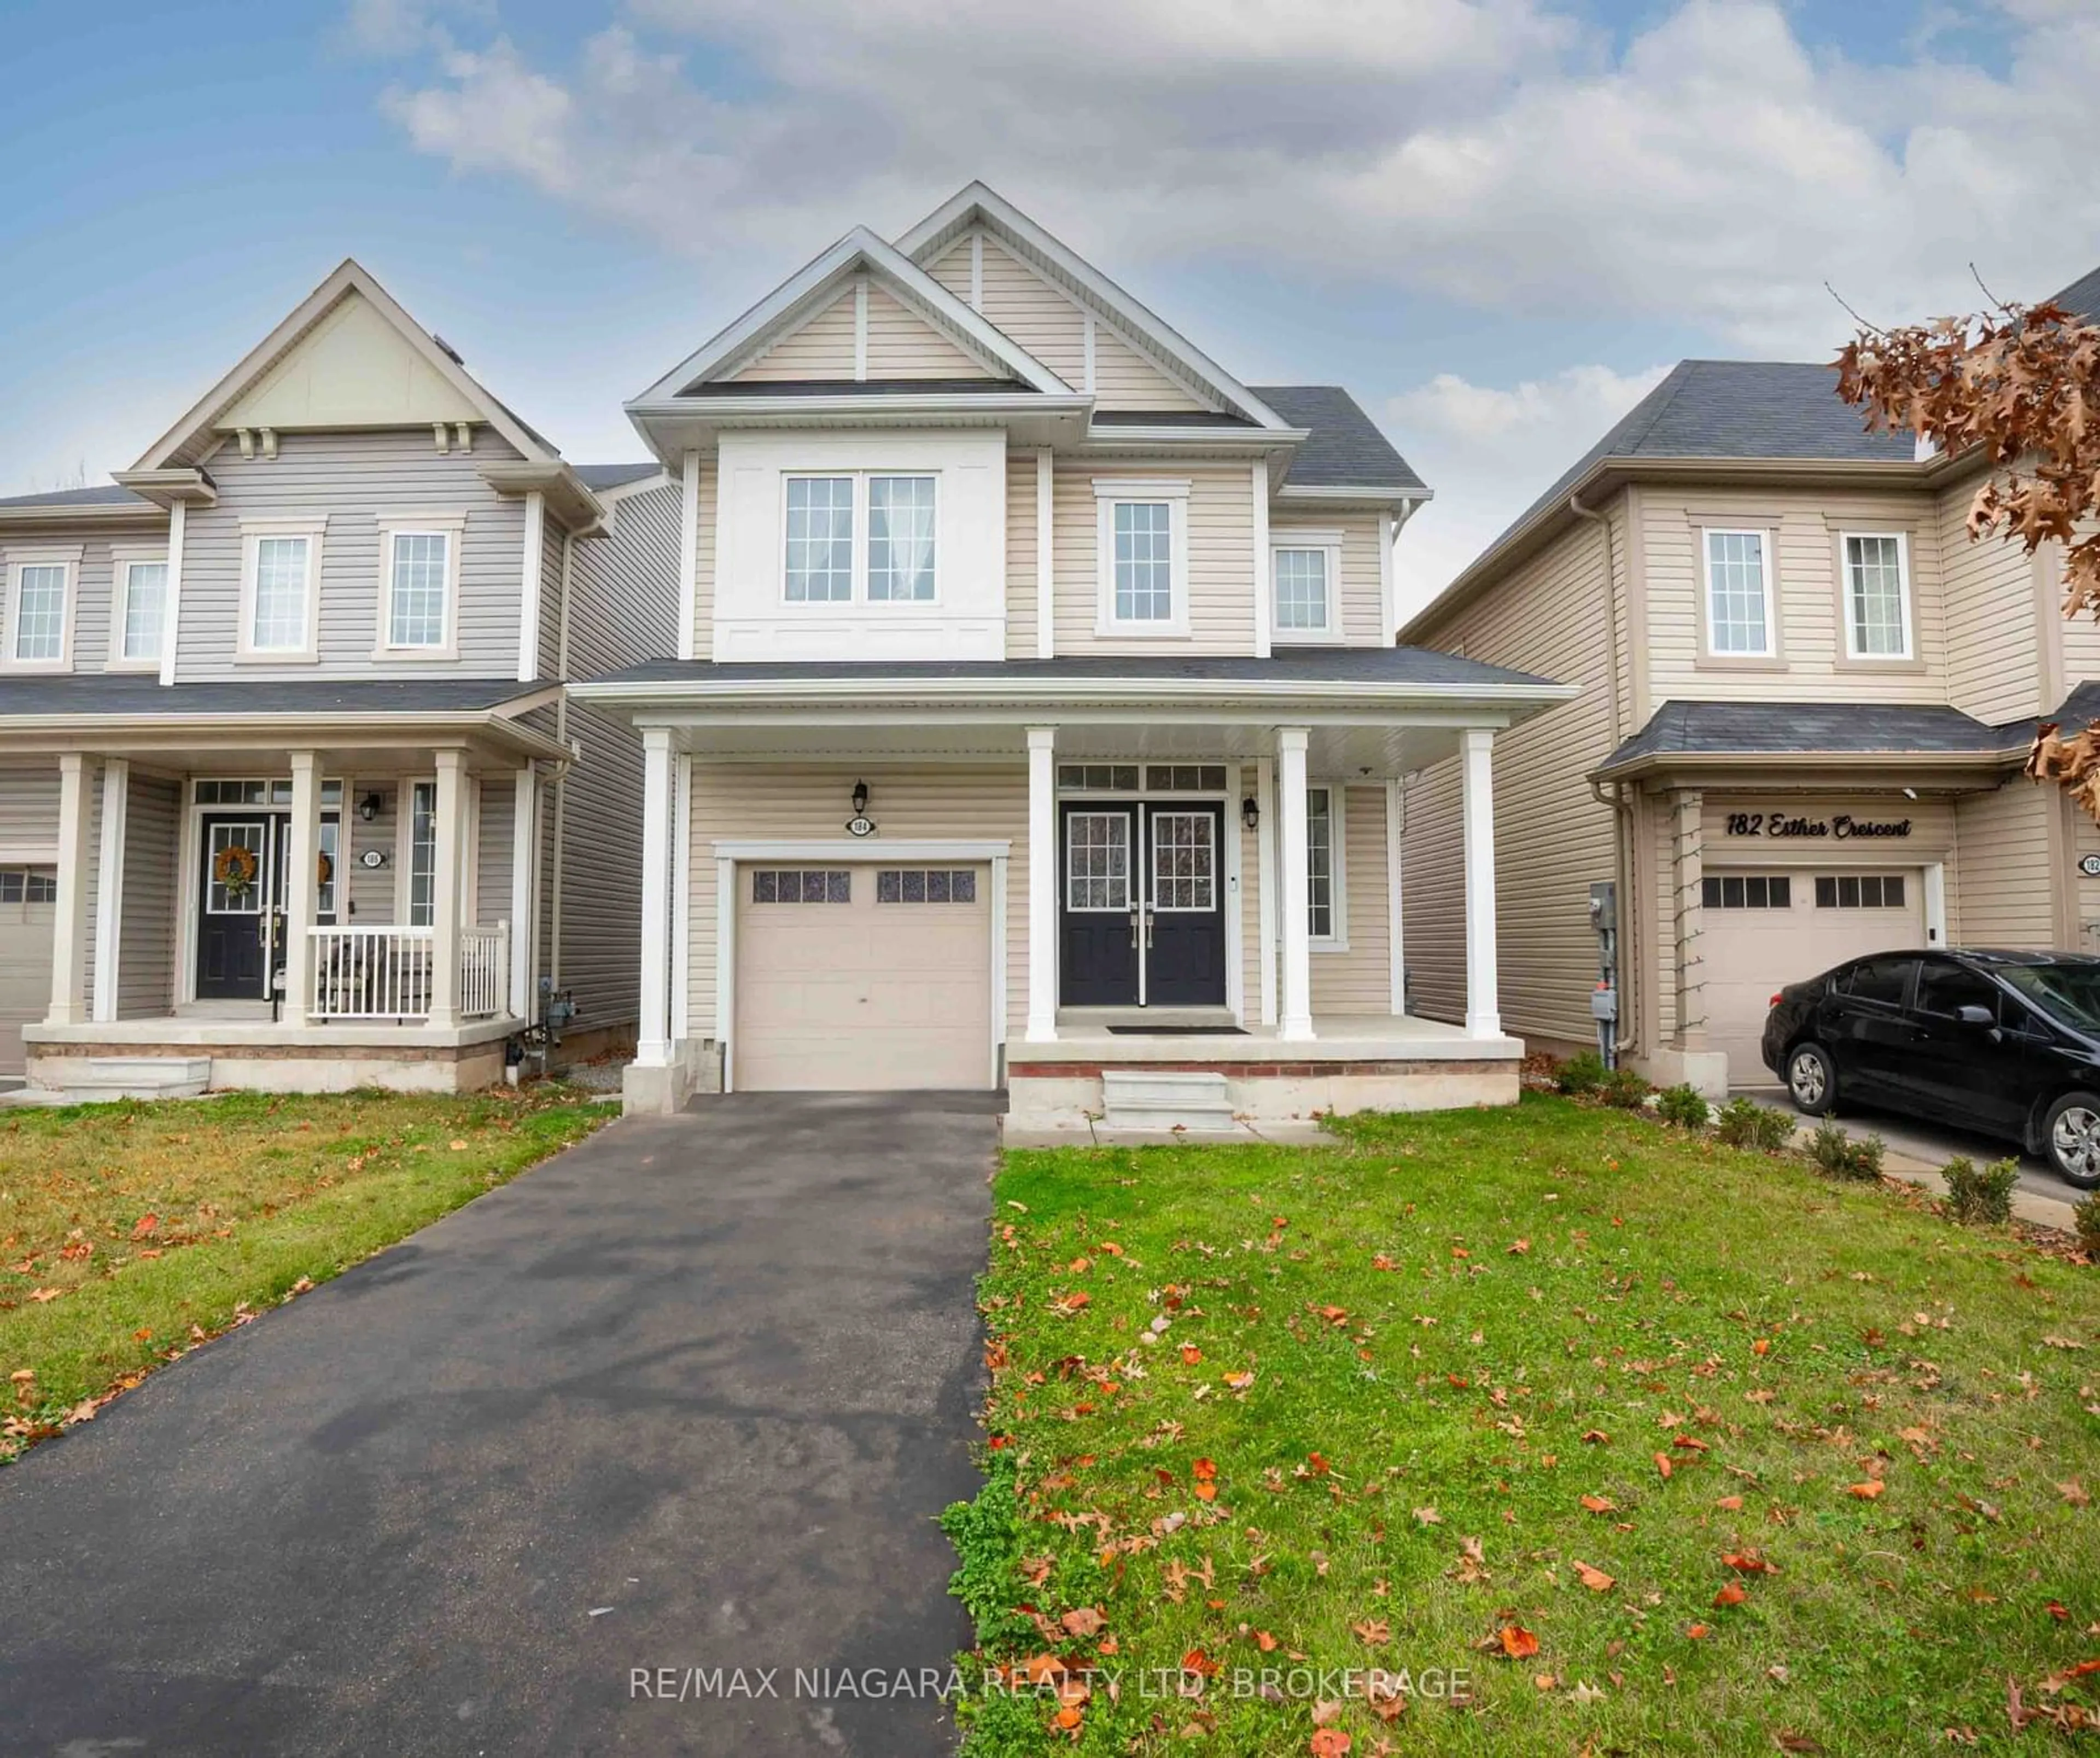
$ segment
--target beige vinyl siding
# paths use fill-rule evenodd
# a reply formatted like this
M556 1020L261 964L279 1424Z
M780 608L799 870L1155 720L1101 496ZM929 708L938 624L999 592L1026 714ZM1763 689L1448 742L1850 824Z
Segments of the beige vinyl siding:
M182 678L285 678L514 676L518 665L523 500L498 496L477 474L481 465L518 455L490 431L478 429L472 453L437 453L428 430L283 434L277 459L245 458L229 444L214 454L206 466L219 490L215 506L192 508L187 520L181 588L179 665ZM459 659L455 667L426 661L376 661L380 559L377 515L421 508L465 511L457 615ZM327 518L320 581L319 663L236 660L244 553L243 519Z
M1343 799L1343 857L1345 950L1323 948L1316 942L1311 956L1312 1006L1315 1014L1387 1014L1391 1012L1390 912L1387 881L1386 789L1382 785L1336 788Z
M2014 543L1993 538L1972 543L1965 524L1976 484L1974 479L1943 493L1936 502L1937 539L1942 559L1948 661L1946 700L1992 724L2048 711L2058 705L2042 700L2039 617L2052 613L2053 607L2038 601L2033 561Z
M171 780L134 774L129 782L126 814L122 911L120 922L117 1006L118 1018L163 1018L173 1010L176 919L182 899L178 870L183 787Z
M1795 700L1906 703L1946 700L1948 654L1938 513L1922 495L1729 488L1665 488L1648 484L1639 493L1648 609L1645 645L1650 700ZM1784 669L1699 661L1705 585L1700 529L1733 521L1755 526L1777 520L1771 559ZM1847 663L1840 616L1838 539L1846 532L1904 532L1909 538L1914 668L1893 669Z
M1169 376L1102 320L1096 320L1094 348L1094 387L1098 408L1112 410L1198 411L1212 407Z
M1025 763L854 768L852 764L761 765L712 762L700 758L693 765L689 1030L695 1040L717 1035L717 868L712 845L718 840L837 839L852 781L863 779L870 789L870 813L880 828L855 859L880 862L885 839L1011 840L1007 883L1006 947L1008 1029L1016 1036L1025 1026L1027 1000L1027 778Z
M1006 472L1006 655L1010 658L1035 656L1037 650L1037 540L1038 465L1034 450L1009 452Z
M712 658L720 470L718 453L711 452L699 454L695 566L694 656L702 660ZM673 484L669 538L674 576L679 550L680 504L674 497L682 491Z
M799 328L782 337L750 364L732 375L732 382L805 380L849 380L855 375L855 296L849 287Z
M988 236L982 245L982 316L1070 386L1080 388L1085 378L1084 316L1076 304ZM962 241L962 295L967 298L968 282L968 239Z
M1585 523L1523 563L1496 590L1462 607L1416 642L1579 686L1582 696L1497 735L1493 758L1499 1006L1509 1031L1585 1044L1595 1035L1589 998L1595 979L1595 943L1588 921L1589 886L1617 874L1612 810L1595 801L1584 777L1617 744L1611 721L1609 628L1599 531ZM1413 975L1418 1012L1454 1022L1465 1017L1464 884L1458 761L1454 757L1409 780L1403 865L1405 955ZM1615 550L1624 549L1624 497L1608 510L1615 523Z
M638 1018L643 782L640 737L628 722L594 705L570 700L566 705L564 730L581 748L581 757L558 785L566 791L562 851L564 912L560 984L572 992L579 1005L578 1030L626 1025ZM625 496L614 504L607 536L573 546L567 677L587 678L675 652L681 488L670 483ZM552 797L543 788L542 821L552 819ZM551 960L551 930L543 930L543 960Z
M867 376L871 379L990 378L987 369L880 287L871 284L867 289Z
M2058 807L2051 791L2016 777L1992 792L1958 797L1953 813L1960 885L1958 896L1949 898L1949 933L1954 945L2046 948L2057 943L2054 891L2058 878L2052 853L2049 816ZM2093 882L2073 879L2089 889Z
M967 235L955 241L936 262L928 267L927 272L948 291L967 303L970 299L972 287L971 259L972 251L970 237Z
M1260 894L1261 835L1274 827L1265 825L1253 833L1246 830L1242 821L1238 833L1240 841L1240 888L1242 1019L1251 1026L1260 1022L1262 1011L1260 971L1262 952ZM1255 762L1247 762L1238 767L1238 791L1226 802L1228 823L1239 816L1239 802L1256 794L1259 772Z
M1295 532L1339 532L1342 537L1337 590L1340 638L1348 645L1390 646L1395 632L1384 625L1379 550L1379 515L1370 512L1337 512L1326 515L1281 515L1271 511L1271 547L1290 546Z
M1053 554L1057 649L1059 654L1253 652L1253 532L1251 480L1245 466L1155 460L1125 462L1112 465L1060 462L1053 482ZM1186 638L1100 636L1096 634L1098 607L1096 475L1109 479L1186 480L1191 484L1187 508L1187 581L1189 634Z
M2071 828L2067 885L2067 915L2069 935L2060 939L2066 948L2089 952L2100 952L2100 878L2086 877L2076 868L2076 862L2088 856L2100 855L2100 826L2084 811L2067 803L2064 808Z

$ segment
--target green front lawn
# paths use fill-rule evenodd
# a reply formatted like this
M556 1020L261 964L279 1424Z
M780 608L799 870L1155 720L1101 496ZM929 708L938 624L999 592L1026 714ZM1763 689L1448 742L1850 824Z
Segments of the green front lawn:
M2044 1257L2002 1231L1956 1229L1915 1197L1826 1182L1802 1164L1726 1150L1638 1117L1531 1096L1515 1109L1347 1120L1335 1147L1014 1152L997 1181L991 1265L982 1290L993 1370L986 1491L948 1521L989 1662L1018 1670L1008 1690L977 1689L964 1709L971 1751L1129 1753L1889 1753L2053 1743L2046 1724L2013 1732L2008 1680L2025 1709L2091 1714L2100 1674L2065 1676L2100 1654L2100 1269Z
M232 1095L195 1102L0 1111L0 1463L186 1349L390 1244L589 1133L611 1114L572 1089L545 1087L458 1097L365 1092L338 1096Z

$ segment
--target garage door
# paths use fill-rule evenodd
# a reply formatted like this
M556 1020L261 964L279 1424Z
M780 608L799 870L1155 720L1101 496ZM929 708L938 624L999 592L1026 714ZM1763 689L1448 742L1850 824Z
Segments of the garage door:
M1879 951L1924 947L1921 873L1910 869L1876 872L1710 871L1705 875L1702 940L1710 1044L1728 1054L1732 1085L1773 1085L1777 1080L1761 1060L1760 1041L1771 997L1781 986L1810 977L1851 957Z
M51 994L56 871L51 867L0 867L0 1076L20 1076L25 1067L20 1026L45 1018Z
M982 866L867 865L810 867L740 866L731 1082L740 1090L845 1090L987 1088L992 1085L990 871Z

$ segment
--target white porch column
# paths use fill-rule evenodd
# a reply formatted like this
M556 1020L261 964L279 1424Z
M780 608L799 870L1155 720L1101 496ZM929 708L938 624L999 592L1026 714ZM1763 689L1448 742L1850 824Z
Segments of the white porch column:
M68 752L60 755L60 791L51 995L46 1023L54 1025L78 1024L86 1018L86 972L89 927L87 903L92 795L86 761L82 753Z
M285 1023L298 1026L307 1023L312 1000L312 930L317 914L320 844L320 759L316 752L296 749L289 753L292 796L287 844L285 916L285 984L280 1017Z
M1048 727L1030 727L1026 731L1029 759L1029 895L1027 1040L1048 1042L1057 1036L1058 865L1055 777L1055 729Z
M101 790L101 817L94 930L95 952L91 1018L98 1023L114 1021L117 1011L129 766L127 759L109 759L104 766Z
M670 1067L669 975L673 936L670 842L675 810L673 785L674 764L669 728L650 726L642 729L645 794L642 811L642 934L637 1067Z
M528 762L514 775L509 988L507 1013L528 1020L535 1015L533 986L536 975L537 886L539 850L536 772Z
M1259 938L1260 1021L1264 1027L1274 1027L1278 1021L1276 917L1276 849L1277 816L1276 808L1273 758L1265 757L1256 760L1257 839L1257 908Z
M464 750L440 749L435 753L430 993L429 1024L449 1028L459 1023L461 938L466 783Z
M1471 1036L1486 1037L1501 1035L1498 994L1494 841L1492 761L1494 732L1488 728L1467 728L1462 734L1462 802L1465 895L1467 993L1467 1030Z
M1277 775L1280 812L1279 881L1277 889L1282 913L1281 925L1282 991L1278 1036L1285 1040L1310 1040L1314 1035L1311 1014L1308 895L1308 812L1307 775L1308 728L1279 727L1277 731Z

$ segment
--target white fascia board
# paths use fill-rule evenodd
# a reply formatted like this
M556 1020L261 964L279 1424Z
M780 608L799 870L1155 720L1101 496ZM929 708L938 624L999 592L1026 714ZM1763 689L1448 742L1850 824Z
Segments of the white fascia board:
M1310 431L1300 428L1233 427L1164 424L1156 426L1089 423L1084 450L1092 453L1140 451L1149 453L1211 450L1239 452L1296 447L1309 437Z
M1327 501L1425 502L1434 498L1434 490L1426 488L1383 487L1373 485L1292 485L1286 484L1277 491L1278 498L1312 502Z
M753 348L773 329L784 328L833 285L863 267L876 272L900 294L1039 392L1068 392L1071 387L912 262L863 226L846 234L626 405L630 413L676 396Z
M982 183L974 181L898 239L897 249L913 261L975 219L1045 260L1114 317L1181 366L1183 370L1266 429L1286 429L1288 425L1240 382L1154 314Z
M346 258L314 291L163 435L133 467L133 471L154 470L167 466L192 441L211 429L218 415L261 378L350 291L359 293L404 338L426 363L527 461L554 461L559 455L525 429L353 258Z

